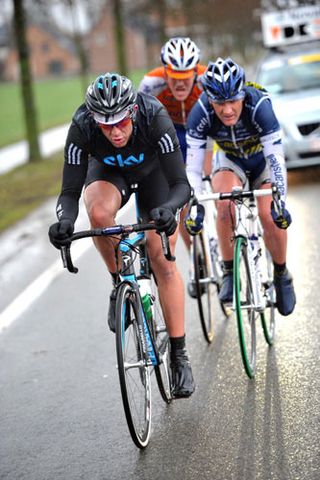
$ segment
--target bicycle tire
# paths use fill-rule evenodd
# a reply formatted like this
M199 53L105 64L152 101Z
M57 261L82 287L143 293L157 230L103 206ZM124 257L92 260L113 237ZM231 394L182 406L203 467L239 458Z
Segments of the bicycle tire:
M162 309L156 280L153 273L151 276L151 287L153 303L153 335L156 346L158 359L159 364L155 366L155 371L157 383L162 399L168 404L172 401L172 383L170 361L170 341L165 322Z
M204 225L202 233L203 235L207 235L206 232L211 233L208 236L208 243L210 251L211 261L212 266L213 280L216 285L217 290L219 295L223 277L223 261L219 251L217 230L216 229L217 215L217 211L214 202L205 202L205 216ZM226 318L231 315L232 311L228 306L219 300L220 307L223 313ZM213 193L211 182L211 181L205 183L205 189L208 194Z
M276 301L276 294L273 279L273 264L271 255L266 247L262 237L261 236L260 243L261 255L259 259L259 267L261 278L263 292L263 296L265 300L266 306L264 310L260 315L264 336L265 340L269 346L273 345L275 337L275 323Z
M220 301L218 297L218 289L216 284L212 280L210 273L210 263L211 261L209 257L210 254L205 247L203 231L198 235L193 237L193 254L194 274L194 278L197 296L197 301L201 325L204 336L207 342L212 343L214 336L214 312L218 312L216 306L218 303L220 309Z
M258 315L253 306L253 294L252 281L249 268L249 262L247 246L247 239L240 237L236 239L234 255L234 276L233 280L235 300L235 308L237 320L239 341L242 360L245 371L249 378L254 378L256 369L256 319Z
M137 447L142 449L146 447L149 441L151 429L151 387L150 368L143 353L145 342L140 335L138 320L140 309L140 297L132 285L127 282L123 282L118 288L116 302L116 345L119 379L124 409L129 431L133 441Z

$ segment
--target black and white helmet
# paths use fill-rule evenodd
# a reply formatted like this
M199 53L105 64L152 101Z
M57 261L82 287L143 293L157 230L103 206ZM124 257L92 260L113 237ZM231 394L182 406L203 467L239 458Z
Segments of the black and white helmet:
M161 60L164 66L172 70L183 71L190 70L194 69L199 62L200 58L200 52L198 48L194 42L188 37L174 37L167 41L162 48L161 53Z
M136 102L137 94L131 82L127 77L114 73L108 72L96 78L89 86L86 93L85 102L88 109L93 115L96 121L100 123L109 124L117 123L127 116L133 114L134 108Z

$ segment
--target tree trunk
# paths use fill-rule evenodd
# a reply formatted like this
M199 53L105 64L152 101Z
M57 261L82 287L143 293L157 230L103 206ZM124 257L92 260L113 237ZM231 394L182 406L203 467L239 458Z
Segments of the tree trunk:
M84 46L83 37L80 30L77 20L77 16L75 10L74 0L68 0L67 3L68 3L71 15L73 28L73 39L76 49L80 65L80 77L83 94L85 95L89 82L88 77L88 60L86 51Z
M29 148L29 162L34 162L42 160L39 146L37 118L33 90L32 76L29 61L29 54L26 33L26 21L23 3L23 0L13 0L14 6L14 20L15 34L20 66L20 80L24 111L27 140Z
M122 10L122 5L121 0L112 0L113 12L114 26L115 42L117 54L118 72L119 73L126 76L128 71L125 50L125 38L123 25Z
M162 44L163 46L167 39L166 34L166 15L167 9L166 0L157 0L156 4L158 13L159 21L159 39L161 46Z

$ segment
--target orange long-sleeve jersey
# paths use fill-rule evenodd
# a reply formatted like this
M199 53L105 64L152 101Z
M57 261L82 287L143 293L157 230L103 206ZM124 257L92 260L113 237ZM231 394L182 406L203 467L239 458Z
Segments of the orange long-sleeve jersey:
M157 67L146 74L142 80L139 87L139 91L155 96L166 108L174 124L185 126L189 114L193 106L201 94L203 90L199 79L206 69L206 66L198 64L196 68L197 74L194 85L189 95L185 101L180 101L176 100L168 86L166 80L165 67Z

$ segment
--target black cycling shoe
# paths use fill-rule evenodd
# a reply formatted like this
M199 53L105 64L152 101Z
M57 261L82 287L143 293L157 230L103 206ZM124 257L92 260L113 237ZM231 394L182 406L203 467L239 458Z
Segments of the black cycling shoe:
M280 314L284 316L287 316L293 312L296 302L296 298L294 289L293 284L293 279L291 275L287 269L283 274L274 274L274 283L276 292L277 304L277 308Z
M231 272L227 272L229 273L224 273L221 286L219 293L219 300L224 303L228 303L232 302L233 298L233 273Z
M171 365L170 363L172 374L172 394L173 398L186 398L192 395L195 389L195 385L194 381L190 362L185 348L177 349L171 352Z

